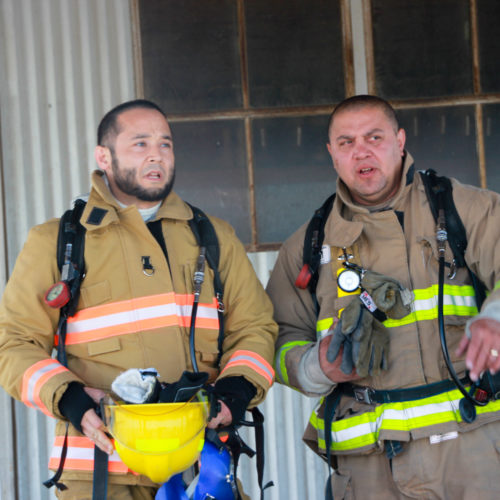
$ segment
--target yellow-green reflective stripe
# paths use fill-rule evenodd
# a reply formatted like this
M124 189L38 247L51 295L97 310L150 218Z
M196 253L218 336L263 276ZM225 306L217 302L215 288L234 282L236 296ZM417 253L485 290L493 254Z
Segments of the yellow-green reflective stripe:
M275 359L276 376L281 383L288 385L289 381L286 366L286 355L289 350L295 347L312 343L308 341L296 341L284 344L277 353Z
M494 289L495 290L500 289L500 281L499 281L495 284Z
M437 305L438 303L438 286L437 284L425 289L418 289L414 290L414 301L412 304L412 312L403 318L398 320L394 319L387 319L384 323L385 326L390 328L407 325L418 321L431 320L436 319L438 315ZM475 316L478 312L473 287L466 285L462 286L458 285L444 285L443 306L443 312L445 316ZM329 317L317 321L316 329L318 338L323 337L329 329L333 323L333 318Z
M316 327L317 339L320 339L324 337L329 330L333 323L333 317L328 317L330 318L324 318L320 320L317 321Z
M399 320L389 319L384 322L384 325L388 327L395 327L409 324L420 321L436 319L438 315L438 286L437 284L425 289L418 289L414 290L414 301L412 304L412 313ZM457 316L475 316L478 312L473 287L466 285L444 285L443 290L443 314L446 316L456 315Z
M332 450L341 451L352 450L376 443L381 430L410 431L442 423L462 421L458 408L459 401L463 397L457 389L447 393L420 400L398 403L388 403L377 406L373 411L341 420L332 423ZM323 449L325 445L324 436L324 421L313 412L310 422L318 430L319 444ZM500 410L500 401L494 401L483 407L476 407L478 415Z

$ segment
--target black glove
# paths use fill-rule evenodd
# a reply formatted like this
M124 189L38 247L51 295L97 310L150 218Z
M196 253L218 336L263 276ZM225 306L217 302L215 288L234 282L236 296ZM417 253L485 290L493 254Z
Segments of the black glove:
M175 402L187 402L205 385L208 379L208 373L204 372L200 372L196 373L192 372L184 371L180 379L176 382L168 384L162 383L159 393L158 402L166 403Z
M69 420L75 429L82 433L81 422L84 414L90 409L96 409L97 405L93 399L86 393L82 384L78 382L71 382L61 398L58 405L60 413Z
M214 401L216 406L212 410L213 400L210 401L211 411L210 410L209 420L217 415L220 410L220 403L217 407L218 400L223 401L228 407L232 416L232 424L235 425L242 421L247 408L250 402L256 394L256 389L253 384L248 381L242 376L232 376L219 379L215 384L212 391Z

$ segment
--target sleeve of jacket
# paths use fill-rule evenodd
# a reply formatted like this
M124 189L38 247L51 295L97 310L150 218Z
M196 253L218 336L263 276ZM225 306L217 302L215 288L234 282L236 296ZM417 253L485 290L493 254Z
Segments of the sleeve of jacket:
M56 258L56 249L58 221L54 220L31 229L26 242L17 259L14 269L5 289L0 305L0 384L14 398L51 416L62 417L58 408L58 402L70 382L81 380L56 360L51 358L60 310L49 308L43 300L47 289L59 279Z
M279 334L276 346L275 368L277 381L311 396L323 395L329 393L334 385L332 381L326 377L320 367L316 329L316 312L310 291L301 289L295 286L295 281L302 267L302 258L304 238L306 226L303 226L283 244L276 263L267 286L267 291L274 306L274 316L279 326Z
M243 376L255 386L256 394L249 406L255 406L263 400L274 379L273 361L274 355L274 346L278 331L277 325L273 319L272 305L247 256L245 249L230 226L219 219L211 218L217 231L220 248L220 258L219 271L224 288L225 324L225 331L219 377Z
M467 232L467 247L465 257L468 264L471 269L485 285L489 293L479 315L474 318L487 317L500 321L500 194L491 191L465 186L455 181L453 185L455 202L458 210Z

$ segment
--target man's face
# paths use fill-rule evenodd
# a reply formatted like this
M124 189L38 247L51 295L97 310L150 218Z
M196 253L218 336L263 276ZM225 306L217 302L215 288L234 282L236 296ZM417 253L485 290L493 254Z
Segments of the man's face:
M331 126L327 147L338 175L348 188L354 201L363 205L377 205L388 201L398 190L401 178L402 158L404 152L405 134L403 128L396 132L393 124L381 109L370 106L355 110L345 110L336 115Z
M106 172L112 193L118 200L127 205L135 204L139 208L147 208L153 206L168 195L173 185L175 172L174 163L173 143L170 128L166 120L161 113L151 109L136 108L123 112L118 118L119 132L114 141L114 146L108 148L111 162L107 166L100 165Z

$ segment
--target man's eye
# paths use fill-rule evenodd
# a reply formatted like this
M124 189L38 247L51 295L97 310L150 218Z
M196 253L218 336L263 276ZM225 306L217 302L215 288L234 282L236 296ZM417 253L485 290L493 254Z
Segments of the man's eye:
M136 141L135 146L143 147L147 144L145 142L141 141L138 142L137 143Z
M167 142L166 143L162 143L161 147L164 148L171 148L172 146L172 144Z

